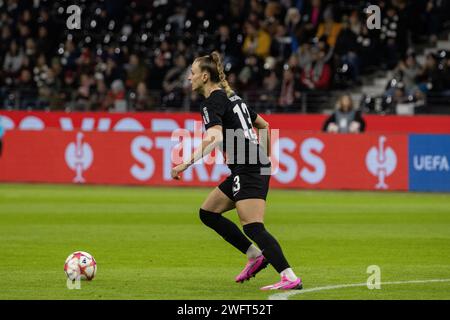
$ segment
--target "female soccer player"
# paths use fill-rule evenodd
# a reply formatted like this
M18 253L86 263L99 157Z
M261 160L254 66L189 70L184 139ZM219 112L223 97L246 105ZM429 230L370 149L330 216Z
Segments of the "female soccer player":
M264 224L265 202L269 187L270 173L270 148L267 146L267 156L261 147L253 128L257 128L260 134L260 139L265 139L270 146L268 124L261 116L254 112L233 92L225 78L219 52L214 52L209 55L203 56L194 60L189 78L193 90L207 98L201 104L201 111L206 133L201 145L192 155L190 161L176 166L172 169L171 174L174 179L181 179L180 174L197 161L207 155L220 143L232 174L210 193L201 206L199 213L201 221L207 226L211 228L237 249L247 255L248 262L240 274L234 280L241 283L253 277L270 263L281 275L281 281L261 288L261 290L290 289L302 289L302 280L298 278L290 267L277 240L266 230ZM236 207L245 235L241 232L240 228L222 214ZM248 238L254 241L258 246L257 248Z

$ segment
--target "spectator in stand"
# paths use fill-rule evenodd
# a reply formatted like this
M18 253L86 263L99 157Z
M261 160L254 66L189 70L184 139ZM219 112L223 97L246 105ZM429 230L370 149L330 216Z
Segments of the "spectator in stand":
M8 24L4 24L1 28L0 41L0 62L3 56L3 52L7 52L9 49L10 44L12 41L12 36L11 29ZM4 18L0 16L0 20Z
M24 48L26 39L28 39L32 36L31 33L30 28L26 25L22 23L19 22L17 25L17 29L19 30L19 36L17 40L20 47Z
M108 109L107 110L115 112L123 112L127 111L127 104L126 97L125 86L122 80L117 79L112 82L110 90L107 95L104 107Z
M382 20L381 31L380 35L381 43L383 47L384 54L384 58L386 62L386 68L391 69L397 65L401 52L399 52L398 40L400 19L397 13L397 8L390 6L386 9L386 13Z
M105 83L108 85L112 85L112 83L116 80L125 80L126 77L124 69L123 69L121 64L118 63L119 58L116 56L111 56L107 58L106 65L106 69L104 74L105 76Z
M37 53L36 46L34 39L30 37L25 40L25 47L24 54L25 52L25 57L28 58L31 63L32 66L34 66L36 62L37 56L36 57Z
M284 25L277 23L275 27L275 32L274 32L271 44L270 55L276 58L279 63L286 61L292 52L291 48L290 38L287 33L287 31Z
M449 68L450 64L449 65L450 51L441 51L436 54L437 62L437 73L431 83L432 87L430 91L434 93L445 95L449 95L450 85L450 72Z
M189 70L187 67L187 63L185 57L182 55L177 55L175 58L175 65L170 69L169 69L164 78L163 83L164 94L163 99L163 104L166 106L173 107L173 105L181 105L181 101L183 100L183 92L184 82L188 75Z
M51 110L55 110L62 109L63 104L60 93L61 87L61 80L57 77L55 72L53 68L48 68L46 74L45 79L41 88L40 89L40 95L42 96L42 100L46 102L45 108L46 106Z
M312 62L305 66L302 72L301 77L301 83L303 87L308 90L325 90L329 87L331 79L331 69L329 64L325 60L326 56L326 52L317 48L313 47L312 50Z
M246 22L244 27L246 36L244 40L243 46L242 48L243 52L246 56L255 55L259 57L259 58L263 58L267 57L270 52L271 39L269 34L258 25L255 25L249 22Z
M407 54L408 48L410 47L411 39L411 35L409 31L408 33L408 28L410 28L409 22L412 14L408 6L408 1L410 7L410 1L404 0L395 0L392 2L395 7L397 11L398 21L396 30L397 34L396 41L399 53L399 59Z
M47 71L49 68L47 64L46 58L44 54L40 54L37 59L36 64L33 70L34 79L38 87L41 87L43 84L47 75Z
M323 126L322 131L330 133L361 133L365 131L365 120L362 118L361 111L354 109L353 104L352 98L350 94L343 94L339 99L336 107L336 111L330 116L326 120Z
M32 14L30 10L29 9L25 9L22 13L21 17L19 19L19 23L20 23L26 26L31 30L36 30L36 19L32 17Z
M222 54L223 58L223 64L226 65L229 63L232 65L238 65L242 56L240 52L240 48L235 38L231 33L230 27L226 24L221 24L218 29L215 41L215 48Z
M129 88L135 89L139 83L145 81L147 76L147 69L145 65L137 54L131 54L129 58L129 62L125 67L125 68L127 75L126 86Z
M318 49L324 53L323 60L326 63L330 63L330 61L333 55L334 48L329 46L326 40L326 38L327 37L323 36L322 37L318 39L316 38L317 41L316 45Z
M145 82L139 82L137 86L136 92L134 98L131 103L132 103L132 107L134 111L150 111L153 107L154 102L152 98L148 92Z
M92 56L91 50L88 48L84 47L81 49L81 53L79 57L76 61L77 66L78 66L77 70L77 74L81 76L83 74L93 74L94 70L94 66Z
M283 77L281 85L281 92L278 100L278 104L280 108L280 110L288 112L290 111L294 111L296 103L298 102L301 96L300 87L298 81L295 76L295 69L291 68L290 66L286 65L283 73Z
M168 67L166 61L161 53L155 55L153 62L153 64L150 68L148 74L148 86L149 90L162 90L163 82L165 75L168 70Z
M173 50L172 49L172 45L167 40L163 40L165 41L162 41L159 47L159 51L162 56L165 60L167 65L171 66L171 62L174 62L172 54Z
M63 79L63 68L59 59L55 57L51 59L51 68L54 73L54 75L58 80L62 81Z
M420 75L422 68L416 59L415 54L409 53L406 58L400 61L397 67L394 71L396 76L400 78L404 86L407 95L413 94L417 89L416 79Z
M16 41L12 41L6 54L3 65L3 69L6 74L14 77L14 76L18 74L23 64L24 56L23 52L20 50Z
M274 97L273 93L277 91L280 85L279 77L276 73L275 70L271 69L273 70L269 70L263 80L263 84L262 88L263 88L261 99L265 101L270 105L272 106L276 105L275 95Z
M77 67L77 66L76 62L80 54L79 50L75 45L73 41L68 39L65 43L62 62L63 65L65 70L71 70L76 71Z
M287 10L287 15L286 13L284 24L286 28L286 30L290 38L291 48L291 52L296 52L299 48L300 45L299 40L302 29L301 18L301 16L298 8L292 7Z
M81 74L80 79L80 85L77 90L76 97L75 111L90 111L91 109L91 95L93 91L93 80L91 76L87 74Z
M41 25L38 29L38 36L36 42L36 47L39 53L43 54L45 55L47 60L50 60L52 57L54 47L54 43L53 43L51 38L50 38L48 30L45 26Z
M440 71L439 71L437 58L435 54L429 53L426 57L425 66L417 77L418 87L425 95L429 91L438 91L442 89L440 86Z
M426 24L427 32L430 36L430 42L435 45L438 39L437 36L442 27L442 23L445 18L445 12L448 15L449 6L448 1L436 0L428 0L426 5L426 9L424 13L423 13Z
M72 70L68 70L64 73L63 84L63 85L66 90L62 90L60 94L60 97L64 107L64 109L69 110L73 109L75 105L74 98L75 98L76 86L76 81L74 72Z
M377 34L374 33L373 30L369 30L366 25L362 24L360 33L357 38L358 46L358 52L359 58L361 62L361 70L367 70L372 67L379 69L378 64L383 58L377 50L379 41L377 38Z
M269 0L264 10L264 24L274 24L274 23L282 20L282 14L283 12L282 7L279 1Z
M62 67L60 63L58 58L52 58L51 65L47 67L45 75L41 75L41 86L39 89L42 100L46 102L46 106L51 110L59 110L64 109L64 97L66 96L63 92L62 94L63 88Z
M278 103L280 107L285 107L293 105L293 104L295 100L295 82L294 73L291 69L287 67L284 71L283 73L283 77L281 85L281 91Z
M312 0L311 3L306 3L303 9L300 13L302 18L302 22L301 27L296 36L299 44L310 42L316 34L319 26L322 21L322 11L323 13L322 4L322 0Z
M37 59L36 65L33 69L33 77L38 89L38 95L39 95L37 103L37 107L41 109L48 108L49 106L49 92L48 87L44 84L46 84L46 80L48 73L49 68L46 62L45 54L40 54Z
M27 69L21 69L20 76L16 88L19 93L20 97L19 104L20 108L26 109L31 108L36 108L36 102L38 97L38 93L36 85L33 80L32 73Z
M358 83L360 74L360 61L358 53L358 49L357 36L350 27L350 24L347 17L344 17L342 24L342 28L337 38L334 50L336 62L346 64L349 66L349 71L352 79L354 83Z
M261 64L262 64L261 60L255 55L249 55L245 60L245 65L242 69L238 76L238 78L240 85L239 85L242 90L255 90L260 88L262 77L262 68Z
M277 96L273 93L279 91L280 85L279 76L276 71L276 60L272 57L268 57L265 62L264 67L265 70L264 75L265 73L262 83L262 88L259 99L258 103L258 107L263 108L263 110L270 111L274 110L277 105Z
M450 96L450 55L448 52L447 55L444 61L442 70L441 71L441 76L443 92L441 93L446 96Z
M51 10L43 6L43 7L39 9L39 11L38 16L36 20L39 26L41 26L45 27L48 32L48 36L47 41L50 43L54 43L57 36L58 31L57 24L53 21L55 20L50 18L50 14ZM51 53L49 52L44 52L47 53Z
M107 96L108 94L108 89L105 83L103 74L99 72L98 72L94 74L95 84L95 88L92 92L90 99L90 103L92 107L93 110L107 110L108 108L107 104L108 102Z
M361 22L360 15L358 10L352 10L349 16L349 27L354 34L358 36L359 35L361 34L362 28L363 23ZM344 21L346 20L345 18Z
M312 50L313 46L312 43L303 43L299 48L293 55L297 58L298 62L298 66L302 69L306 68L306 67L312 63L313 59L313 55Z
M324 21L319 25L316 37L320 39L320 38L324 36L328 45L333 48L335 47L336 41L341 29L341 23L335 22L332 11L332 7L328 6L324 12L323 17Z

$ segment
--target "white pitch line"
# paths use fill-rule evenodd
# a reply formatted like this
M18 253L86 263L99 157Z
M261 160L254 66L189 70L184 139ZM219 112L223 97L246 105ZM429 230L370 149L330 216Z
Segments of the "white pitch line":
M281 293L274 294L268 297L269 300L287 300L290 296L312 292L337 289L352 287L362 287L367 286L367 283L359 283L355 284L347 284L319 287L307 289L298 290L294 290ZM380 282L380 285L405 284L423 283L442 282L450 282L450 279L431 279L429 280L416 280L404 281L384 282Z

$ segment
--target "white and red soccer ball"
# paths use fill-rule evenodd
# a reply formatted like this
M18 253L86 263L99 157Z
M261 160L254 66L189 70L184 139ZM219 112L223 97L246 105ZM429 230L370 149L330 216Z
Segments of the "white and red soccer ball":
M81 251L77 251L68 256L65 262L64 269L67 276L70 280L74 281L78 279L88 280L92 280L95 276L97 269L97 265L95 260L93 256L86 252Z

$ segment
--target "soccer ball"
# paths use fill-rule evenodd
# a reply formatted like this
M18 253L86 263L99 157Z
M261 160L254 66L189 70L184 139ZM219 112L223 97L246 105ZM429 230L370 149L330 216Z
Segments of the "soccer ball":
M68 256L65 262L64 266L64 270L67 276L70 280L74 281L78 279L88 280L92 280L95 276L97 269L97 265L95 260L93 256L86 252L80 251L76 251Z

